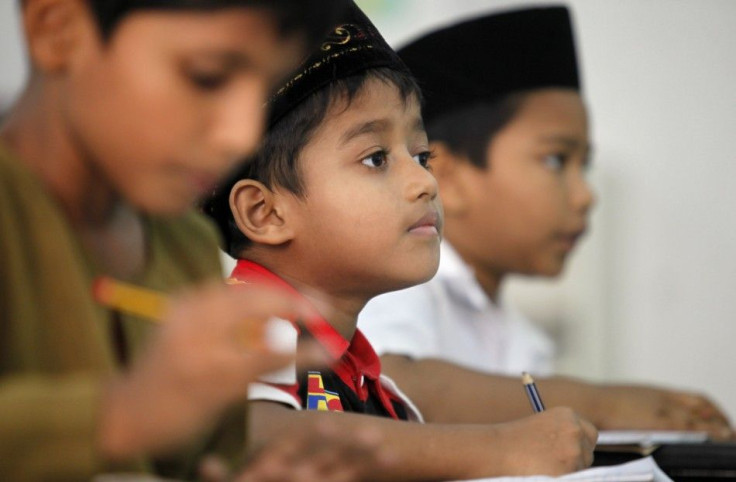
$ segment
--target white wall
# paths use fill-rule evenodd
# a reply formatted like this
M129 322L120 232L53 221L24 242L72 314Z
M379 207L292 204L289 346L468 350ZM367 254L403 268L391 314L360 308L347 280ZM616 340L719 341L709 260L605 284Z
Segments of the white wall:
M514 280L506 295L558 336L561 346L560 371L601 380L636 380L688 387L710 393L736 419L736 384L730 382L736 361L736 257L736 72L736 2L729 0L570 0L577 27L586 97L592 114L595 151L592 179L600 198L592 219L592 232L572 260L562 281ZM393 45L399 45L431 27L476 13L530 2L478 0L359 1Z
M16 0L0 0L0 108L5 105L17 94L25 77L26 71L21 39L20 26L18 20L17 4Z
M517 281L507 295L560 336L561 349L561 371L599 379L638 380L692 387L713 394L736 419L736 383L730 383L732 369L736 368L736 288L736 187L736 54L736 1L726 0L571 0L578 30L586 95L592 113L595 154L592 178L601 198L593 217L592 230L561 281ZM360 2L392 44L398 45L424 29L475 13L523 3L509 0L364 0ZM16 92L24 76L14 1L0 0L0 100Z

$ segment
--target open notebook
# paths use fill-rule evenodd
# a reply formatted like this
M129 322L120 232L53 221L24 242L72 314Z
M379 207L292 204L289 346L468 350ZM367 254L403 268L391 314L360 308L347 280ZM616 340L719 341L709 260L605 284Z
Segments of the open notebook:
M637 453L643 455L649 455L661 445L690 444L707 442L709 438L707 432L691 431L653 431L624 430L620 431L600 431L597 443L596 450L604 452L622 452Z
M665 474L650 456L623 464L592 468L556 477L550 476L528 476L475 479L475 482L553 481L616 482L672 482L672 479Z
M697 431L657 431L619 430L607 431L599 431L598 445L629 444L637 444L642 446L653 445L687 443L700 443L708 441L708 433Z

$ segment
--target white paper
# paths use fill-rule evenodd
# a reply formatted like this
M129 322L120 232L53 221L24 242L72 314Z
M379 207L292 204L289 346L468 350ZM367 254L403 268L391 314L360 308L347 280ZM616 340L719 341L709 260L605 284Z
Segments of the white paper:
M585 470L556 477L550 476L527 476L474 479L478 482L533 481L564 481L609 482L672 482L672 479L665 474L650 456L627 463L616 465L590 468Z
M696 431L632 431L600 431L597 443L599 445L639 445L643 447L655 445L667 444L690 443L702 443L708 441L708 433Z

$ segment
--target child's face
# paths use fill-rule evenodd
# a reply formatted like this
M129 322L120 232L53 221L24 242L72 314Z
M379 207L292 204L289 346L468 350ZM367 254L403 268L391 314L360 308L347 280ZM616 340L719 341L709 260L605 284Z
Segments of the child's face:
M297 39L280 39L274 22L268 14L256 9L233 8L208 12L141 11L126 17L105 45L96 38L92 19L87 22L89 29L63 81L61 108L76 149L113 190L144 211L161 214L174 214L184 210L205 193L239 160L253 151L261 136L266 96L276 81L298 62L301 44Z
M395 87L370 78L346 110L344 102L339 102L329 110L327 116L303 150L300 161L306 194L304 200L293 197L290 201L297 213L297 234L292 243L300 263L304 262L313 283L334 294L371 296L423 282L433 276L438 266L442 213L436 181L426 167L429 155L427 137L423 127L419 104L413 95L403 101Z
M498 275L511 272L552 276L560 273L566 258L586 229L589 210L593 202L593 195L585 176L589 147L586 111L579 95L572 90L549 89L533 92L526 98L515 117L493 139L487 153L487 167L484 171L466 165L467 191L467 216L453 223L462 227L454 234L448 221L447 237L454 243L453 237L461 236L474 268Z

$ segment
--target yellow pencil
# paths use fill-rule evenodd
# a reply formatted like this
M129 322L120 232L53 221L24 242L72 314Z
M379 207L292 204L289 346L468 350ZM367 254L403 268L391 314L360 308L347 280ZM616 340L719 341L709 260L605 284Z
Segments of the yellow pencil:
M162 293L107 277L99 277L94 282L92 288L93 298L99 303L112 309L128 314L142 317L157 323L161 323L170 303L170 298ZM265 322L250 320L244 320L240 327L240 335L242 346L249 349L261 349L265 347Z
M93 284L92 290L94 299L100 304L126 313L143 317L156 322L161 322L169 304L169 299L164 294L107 277L98 277Z

